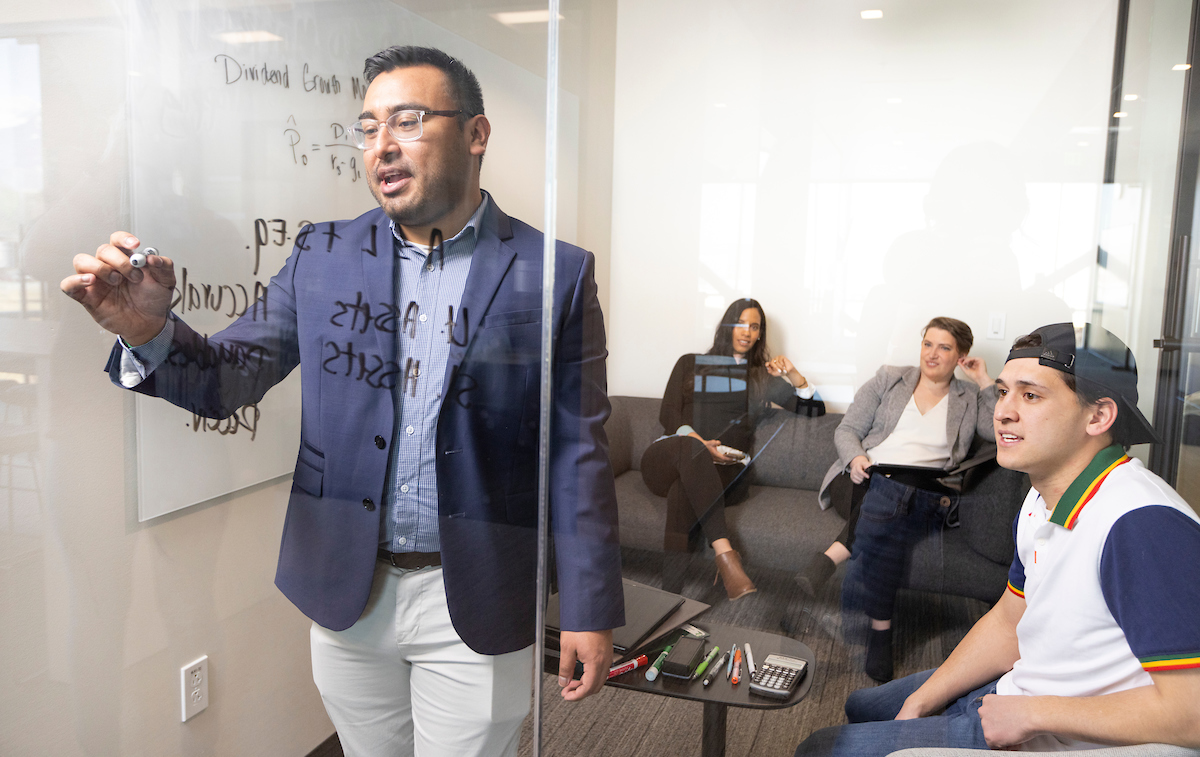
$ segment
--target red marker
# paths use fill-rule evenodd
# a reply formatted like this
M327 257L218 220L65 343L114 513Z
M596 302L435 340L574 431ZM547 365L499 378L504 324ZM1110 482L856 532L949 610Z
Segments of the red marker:
M739 682L742 657L742 650L738 649L735 654L732 678L732 685L737 685Z
M608 674L608 679L611 679L622 674L632 671L640 667L647 665L649 661L647 655L643 654L635 659L611 668Z

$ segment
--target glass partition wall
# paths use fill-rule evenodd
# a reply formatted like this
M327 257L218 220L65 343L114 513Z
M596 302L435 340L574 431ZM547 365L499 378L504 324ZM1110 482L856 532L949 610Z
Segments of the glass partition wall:
M485 213L463 238L413 238L425 251L397 241L369 186L379 182L376 158L357 144L353 124L381 110L451 111L456 99L436 87L368 104L364 59L390 45L428 45L455 55L478 75L492 128L481 180L494 208L535 227L543 226L546 77L545 13L513 17L489 3L298 2L99 2L51 6L0 2L0 219L0 409L3 413L0 483L0 750L3 754L308 754L333 735L310 654L329 639L319 628L343 628L380 604L381 575L402 574L375 553L443 552L454 625L472 647L496 653L533 643L536 567L541 245L531 250L527 226L513 232L524 246L502 259L498 215ZM77 254L92 255L119 229L174 260L174 343L143 389L173 396L177 404L115 388L103 369L116 340L58 288ZM415 177L445 195L445 175L426 175L431 150L451 151L462 174L478 159L450 150L450 132L476 119L427 113L415 141L398 120L386 141L393 185ZM490 713L516 730L530 710L531 653L508 660L516 686ZM493 269L475 272L468 241L475 241ZM557 153L561 166L573 165L578 149L564 140ZM237 321L242 332L235 342L217 334ZM439 512L439 493L455 505Z
M980 359L952 374L967 394L996 379L1014 338L1056 321L1101 324L1131 345L1141 370L1139 407L1152 417L1161 322L1192 7L1191 2L1023 2L987 7L932 0L921 3L562 3L560 66L583 77L563 87L580 97L577 221L582 245L594 250L608 339L609 443L618 497L624 577L711 605L695 625L776 633L801 641L815 653L813 692L796 707L772 711L731 709L724 729L730 753L788 753L815 729L841 722L845 694L888 672L872 646L889 645L896 677L938 664L1002 590L1012 553L1011 524L1029 480L987 462L990 409L981 405L978 428L960 425L963 448L934 464L981 463L961 475L937 477L930 503L865 507L853 538L843 516L856 490L834 474L864 450L868 462L903 462L878 449L882 386L904 374L938 376L940 358L928 359L925 326L940 315L966 323L972 340L952 339L961 354ZM668 681L650 695L624 692L574 709L548 693L543 699L544 722L563 725L542 735L545 753L603 753L583 737L606 712L625 752L691 754L711 748L703 706L674 697ZM745 448L746 465L705 447L704 441ZM738 552L745 578L722 566L729 547ZM754 342L765 343L766 371L755 374ZM858 412L838 438L834 431L853 405ZM845 542L866 538L849 561ZM1149 461L1149 444L1131 452Z
M50 10L6 2L0 15L0 192L0 410L4 413L0 480L0 752L7 754L309 754L335 730L313 680L313 616L335 626L370 600L360 577L332 590L311 588L374 570L371 550L441 552L454 627L473 647L495 651L539 637L535 583L551 595L545 625L591 632L616 619L618 591L676 593L723 653L755 632L799 642L813 655L805 701L779 710L732 709L724 720L661 681L637 693L610 687L579 703L561 697L553 632L512 674L536 684L504 698L504 713L520 719L519 754L788 753L812 731L841 721L845 693L886 672L867 649L885 638L895 676L938 664L1004 586L1012 512L1029 482L987 462L988 448L968 423L947 443L955 463L981 464L928 483L927 512L898 543L896 514L869 507L852 535L847 527L857 487L838 472L858 456L834 436L847 411L858 405L860 447L881 411L870 390L881 381L948 380L954 357L980 358L953 372L959 405L998 374L1013 338L1048 322L1099 322L1130 343L1141 367L1141 408L1150 416L1168 254L1192 4L1183 0L1060 0L987 7L942 1L762 4L598 1L516 6L491 1L81 3ZM448 272L461 239L423 253L396 242L384 218L349 223L375 208L373 161L348 127L368 115L362 59L391 44L433 45L461 59L479 77L490 127L480 184L511 223L463 272L458 305L401 289L409 255L437 254L441 265L411 271L413 281ZM281 384L218 410L121 392L102 370L115 342L57 284L116 230L129 230L176 261L171 310L188 329L212 336L247 313L253 327L318 314L289 344L223 346L216 336L172 369L226 368ZM181 673L207 654L207 709L181 722L191 691ZM862 533L888 556L846 560ZM565 243L551 259L538 244L540 229Z

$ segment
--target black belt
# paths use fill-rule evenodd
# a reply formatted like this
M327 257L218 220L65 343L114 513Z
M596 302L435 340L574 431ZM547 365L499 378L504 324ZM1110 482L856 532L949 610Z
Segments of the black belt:
M427 567L443 565L440 552L407 552L395 553L379 548L377 552L377 559L398 568L413 570Z
M931 470L929 474L912 471L893 471L881 474L893 481L902 485L914 487L934 494L943 495L943 498L957 493L938 482L938 478L947 475L945 471ZM950 502L942 502L942 506L947 506Z

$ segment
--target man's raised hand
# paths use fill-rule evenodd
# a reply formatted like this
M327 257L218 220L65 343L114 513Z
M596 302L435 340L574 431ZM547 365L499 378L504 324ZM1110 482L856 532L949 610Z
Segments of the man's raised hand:
M75 274L67 277L60 284L61 290L81 304L101 327L124 338L127 343L135 346L147 343L162 331L169 310L176 281L172 260L160 255L148 255L144 269L134 268L128 255L140 245L140 240L127 232L119 231L112 234L108 243L100 246L94 255L80 254L73 259Z

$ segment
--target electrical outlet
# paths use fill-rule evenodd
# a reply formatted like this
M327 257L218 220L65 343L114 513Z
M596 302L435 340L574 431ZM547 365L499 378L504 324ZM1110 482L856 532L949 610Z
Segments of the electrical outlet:
M989 312L987 339L999 340L1003 340L1005 336L1005 330L1006 314L1003 312Z
M209 706L209 690L208 657L205 655L181 668L181 722L185 722Z

